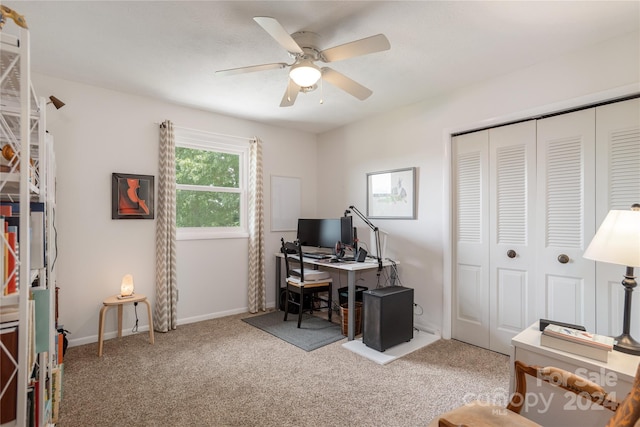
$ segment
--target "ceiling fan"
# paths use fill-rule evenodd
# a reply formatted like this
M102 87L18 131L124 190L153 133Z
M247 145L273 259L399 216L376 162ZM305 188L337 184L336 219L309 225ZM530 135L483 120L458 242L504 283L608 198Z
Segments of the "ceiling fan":
M276 19L271 17L254 17L253 19L272 37L283 47L288 51L294 62L290 64L284 63L274 63L243 67L216 71L215 74L221 76L275 69L290 68L288 85L280 105L282 107L292 106L299 92L309 92L317 89L317 82L321 79L339 88L361 100L365 100L372 94L371 90L342 74L328 67L319 67L314 63L318 61L328 63L391 49L390 44L385 35L379 34L323 50L317 48L317 34L304 31L294 33L290 35Z

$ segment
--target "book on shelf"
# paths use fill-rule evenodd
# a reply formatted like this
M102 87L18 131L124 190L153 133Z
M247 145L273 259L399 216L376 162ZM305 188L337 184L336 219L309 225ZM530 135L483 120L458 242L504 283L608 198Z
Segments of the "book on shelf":
M28 357L27 366L29 367L33 367L35 363L36 358L35 349L35 327L29 327L27 331L27 359ZM28 310L28 325L34 325L35 315L35 305L34 300L30 299L27 304Z
M20 228L20 203L0 201L0 229L3 234L2 243L0 247L0 279L2 283L2 295L7 296L17 293L20 279L19 272ZM45 252L46 248L45 235L45 204L40 202L30 202L29 206L30 210L29 226L30 232L30 269L44 268L46 264Z
M12 206L10 205L0 205L0 215L5 216L12 216Z
M44 204L40 203L36 204L32 203L30 219L31 236L30 243L30 264L32 269L43 268L45 267L45 243L44 224Z
M52 370L51 413L51 423L57 423L59 416L60 402L62 398L62 375L63 371L61 366L54 367Z
M41 385L39 379L34 379L32 382L34 386L34 406L33 410L34 426L36 427L40 426L40 417L41 397L40 389Z
M45 351L49 351L49 331L50 327L49 320L50 289L47 288L43 289L34 289L31 291L34 303L35 353L40 353Z
M17 227L12 225L7 225L7 231L5 234L7 250L7 257L5 274L6 286L6 295L14 294L17 290L17 274L18 270L17 255Z
M602 350L611 351L615 342L613 338L606 336L579 330L557 325L550 324L543 330L542 335L549 336L574 343L597 348Z
M63 362L63 351L64 335L61 331L57 333L56 346L56 351L57 349L56 356L58 365L61 365Z
M31 201L29 205L30 212L29 225L31 232L30 250L31 268L44 268L46 263L45 250L46 243L44 230L45 226L45 204L41 202L35 202ZM0 212L5 212L4 216L9 225L19 226L20 207L20 203L0 201ZM18 234L17 238L18 242L20 238Z
M5 262L7 258L7 253L8 251L6 242L4 238L5 222L4 216L0 216L0 235L1 233L0 242L0 280L2 291L1 295L5 296L9 294L7 284L5 278Z
M2 369L0 369L0 425L3 425L16 419L17 413L16 409L17 399L17 383L18 377L17 372L18 368L17 364L18 354L18 330L17 325L6 327L6 323L0 327L0 365Z
M29 427L35 427L35 413L34 415L35 407L35 393L33 384L28 386L27 391L27 403L26 426Z
M19 304L10 304L6 305L0 305L0 328L6 327L9 323L17 322L19 319Z

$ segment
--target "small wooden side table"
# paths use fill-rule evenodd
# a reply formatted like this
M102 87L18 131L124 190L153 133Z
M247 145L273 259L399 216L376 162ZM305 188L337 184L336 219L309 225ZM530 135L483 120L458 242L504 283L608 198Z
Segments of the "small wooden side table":
M100 311L99 324L99 335L98 340L99 344L98 351L98 356L101 357L103 350L104 321L107 310L116 305L118 309L118 338L122 338L122 321L123 305L127 304L140 302L145 303L147 307L149 328L149 339L151 344L154 344L153 322L152 319L151 306L145 295L139 294L135 294L131 297L127 298L119 298L119 295L110 296L103 301L103 306Z

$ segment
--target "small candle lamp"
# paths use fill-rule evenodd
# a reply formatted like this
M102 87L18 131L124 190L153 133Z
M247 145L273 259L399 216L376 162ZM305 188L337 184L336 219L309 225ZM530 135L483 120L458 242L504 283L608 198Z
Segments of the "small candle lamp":
M134 292L134 285L133 278L131 274L126 274L123 278L121 284L121 286L120 297L125 298L132 297Z

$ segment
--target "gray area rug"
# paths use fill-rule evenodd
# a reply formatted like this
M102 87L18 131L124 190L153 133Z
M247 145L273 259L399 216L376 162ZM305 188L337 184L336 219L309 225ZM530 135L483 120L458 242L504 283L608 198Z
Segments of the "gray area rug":
M311 351L337 341L345 337L342 335L341 326L330 322L328 320L313 316L309 314L304 314L300 328L297 328L298 314L289 314L287 321L283 321L284 316L284 312L280 311L275 311L264 314L242 319L245 322L306 351Z

